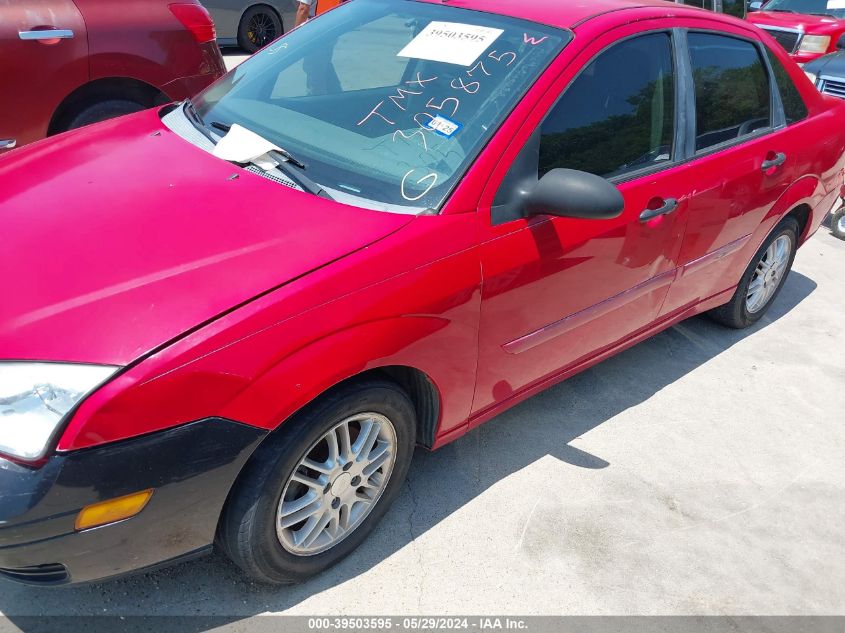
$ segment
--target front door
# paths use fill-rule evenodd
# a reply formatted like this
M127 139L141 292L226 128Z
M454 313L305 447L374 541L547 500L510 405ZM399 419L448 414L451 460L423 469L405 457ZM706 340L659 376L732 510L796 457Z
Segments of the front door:
M46 136L49 123L61 101L77 87L87 82L89 76L87 35L83 17L72 0L28 0L19 2L4 3L0 8L0 56L2 60L0 114L0 153Z
M539 142L539 177L552 168L564 167L598 174L617 184L625 199L622 216L607 221L543 216L529 218L509 216L495 204L479 211L483 284L478 380L473 412L480 417L486 409L554 376L648 327L656 319L675 273L682 237L686 190L678 138L682 119L678 116L676 55L672 31L650 21L619 28L590 43L575 59L555 85L563 93L536 130L523 133L532 137L514 164L531 159L533 143Z

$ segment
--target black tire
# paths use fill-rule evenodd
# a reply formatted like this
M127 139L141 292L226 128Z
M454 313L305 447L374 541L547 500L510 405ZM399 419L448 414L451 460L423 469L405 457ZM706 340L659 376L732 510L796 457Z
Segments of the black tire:
M747 328L760 320L768 310L779 294L790 271L795 257L799 231L799 225L793 217L787 217L778 224L754 256L739 283L736 291L729 302L712 310L707 313L712 319L728 327L739 329ZM758 264L771 244L780 237L786 235L790 241L790 253L786 268L780 276L777 288L764 305L753 313L748 311L747 304L748 290L757 269Z
M281 429L266 439L247 464L230 494L219 525L217 543L233 562L255 580L270 584L291 584L302 581L334 565L355 550L379 522L401 490L413 455L416 433L414 406L404 391L394 383L384 380L367 380L338 388L313 403L286 422ZM382 493L365 519L342 540L326 551L310 555L297 555L284 548L276 532L277 512L284 488L300 461L323 435L344 419L362 412L380 413L390 420L396 433L397 449L392 472Z
M137 112L146 109L145 105L135 101L126 99L108 99L96 102L86 106L70 118L67 124L60 131L65 131L74 129L102 121Z
M273 9L265 5L257 5L249 8L244 14L239 24L237 38L239 46L248 53L253 54L283 34L283 25L280 17Z
M832 234L840 239L845 240L845 222L843 222L843 218L845 218L845 203L844 205L837 211L832 214L831 219L831 228Z

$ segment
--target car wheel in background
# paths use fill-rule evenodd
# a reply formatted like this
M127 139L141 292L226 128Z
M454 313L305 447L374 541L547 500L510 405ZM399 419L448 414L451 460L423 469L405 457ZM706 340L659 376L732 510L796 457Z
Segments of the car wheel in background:
M289 584L303 580L335 564L354 550L375 527L401 490L414 451L416 432L414 407L405 392L396 383L380 380L369 380L336 389L299 412L261 445L245 468L229 496L218 530L218 543L231 559L255 580L275 584Z
M281 19L272 8L262 5L257 5L249 8L244 14L239 25L237 38L239 46L249 53L254 53L268 44L283 34L283 27Z
M81 127L120 116L144 110L147 106L131 100L121 99L111 99L94 103L83 108L69 120L67 124L61 131L65 131Z
M782 288L784 281L791 269L795 256L799 231L798 223L793 217L786 217L772 232L755 255L745 272L730 302L707 313L710 317L726 326L738 329L748 327L758 321L766 313Z
M831 227L833 235L841 239L845 240L845 202L843 202L843 206L839 208L839 210L833 213L831 217Z

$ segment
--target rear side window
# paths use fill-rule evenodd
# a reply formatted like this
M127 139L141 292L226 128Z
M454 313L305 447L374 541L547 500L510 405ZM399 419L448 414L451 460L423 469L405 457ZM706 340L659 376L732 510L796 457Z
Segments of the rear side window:
M675 82L670 35L664 33L655 33L634 38L617 44L594 59L568 88L541 127L540 176L555 168L568 168L584 171L605 177L613 177L672 161L675 110Z
M696 150L699 151L744 137L754 132L771 126L771 91L768 74L757 47L750 42L726 36L691 32L688 37L695 92L696 128Z
M766 51L782 101L787 124L791 124L801 120L808 116L808 111L805 103L788 72L776 55L766 47Z

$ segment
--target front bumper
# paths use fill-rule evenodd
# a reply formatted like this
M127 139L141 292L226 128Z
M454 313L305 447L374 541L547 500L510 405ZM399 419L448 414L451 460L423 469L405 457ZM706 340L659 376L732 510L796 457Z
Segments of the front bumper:
M163 432L100 447L53 456L37 470L0 459L0 575L29 584L62 584L94 581L128 573L210 550L218 521L227 496L243 465L266 434L266 431L219 418L210 418ZM147 506L133 518L96 528L76 532L74 525L80 509L88 505L151 488L155 490Z

